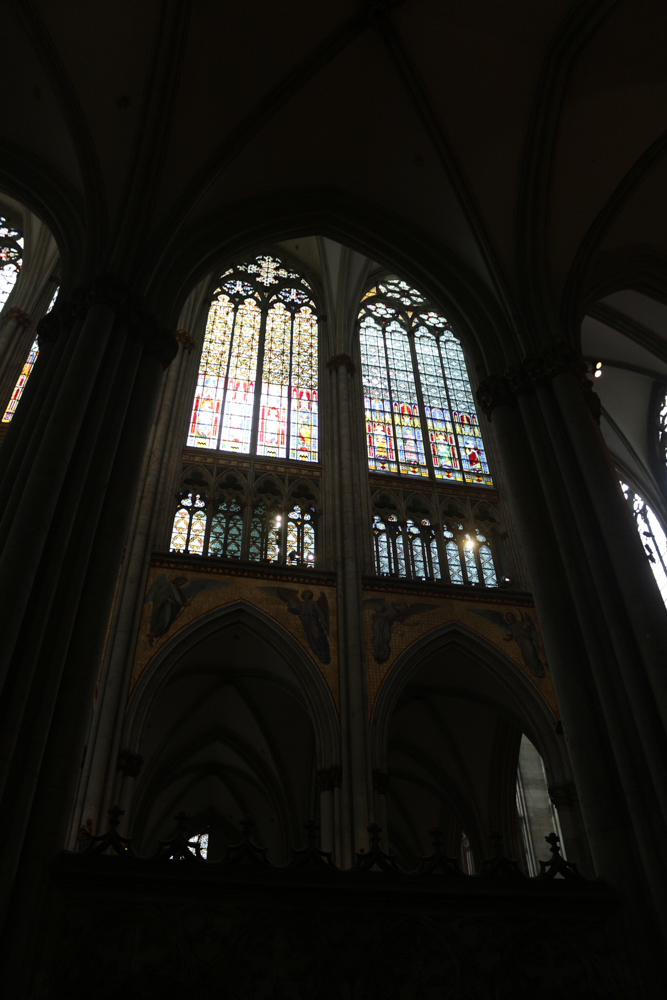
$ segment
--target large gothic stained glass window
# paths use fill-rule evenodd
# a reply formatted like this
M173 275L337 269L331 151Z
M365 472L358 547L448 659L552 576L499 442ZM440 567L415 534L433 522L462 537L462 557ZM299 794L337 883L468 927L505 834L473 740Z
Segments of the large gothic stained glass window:
M189 446L311 462L318 461L318 381L317 314L308 282L275 257L264 255L229 269L222 276L211 303L187 442Z
M492 485L485 451L461 345L447 320L428 303L422 294L397 277L388 277L377 284L363 298L359 319L369 469L474 484Z

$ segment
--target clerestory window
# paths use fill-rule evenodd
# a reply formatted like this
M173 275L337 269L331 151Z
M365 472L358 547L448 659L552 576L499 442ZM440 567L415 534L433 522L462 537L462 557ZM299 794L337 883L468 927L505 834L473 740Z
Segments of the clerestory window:
M658 519L641 495L637 493L627 484L621 480L620 485L633 517L644 549L655 578L663 600L667 606L667 537Z
M275 458L311 462L318 461L318 319L312 291L306 280L276 257L263 255L228 269L221 277L211 302L188 434L187 446Z
M490 486L492 482L462 348L448 321L415 289L397 277L388 277L369 290L363 298L359 316L368 459L370 470Z
M4 306L15 284L21 270L24 242L20 231L10 224L4 216L0 215L0 312Z

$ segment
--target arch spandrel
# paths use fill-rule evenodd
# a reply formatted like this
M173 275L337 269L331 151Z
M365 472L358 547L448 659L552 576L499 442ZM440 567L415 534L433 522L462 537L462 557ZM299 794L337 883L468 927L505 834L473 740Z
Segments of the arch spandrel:
M147 677L162 669L161 663L173 663L183 641L188 646L197 641L198 627L207 630L225 628L224 618L242 602L245 616L249 616L258 629L272 634L271 640L285 646L285 656L290 649L304 691L318 675L337 713L339 709L339 681L337 607L335 576L311 571L307 573L281 573L279 579L262 569L204 564L165 558L153 560L149 572L135 653L128 699L132 701L136 687Z
M428 658L456 647L499 679L515 705L526 704L526 719L533 714L542 721L532 731L537 743L542 743L539 734L545 724L551 733L560 717L533 605L522 602L479 602L457 598L430 599L426 588L406 594L365 591L364 635L367 667L368 699L375 759L379 760L384 751L384 732L399 693L409 678ZM529 616L534 624L538 647L536 655L543 669L543 677L534 676L524 659L518 643L507 634L507 628L521 622L520 615ZM380 647L380 623L376 615L390 619L389 640L389 656L382 660L387 647ZM505 620L507 615L514 615L514 623ZM492 620L483 614L492 611ZM525 730L532 728L526 721Z

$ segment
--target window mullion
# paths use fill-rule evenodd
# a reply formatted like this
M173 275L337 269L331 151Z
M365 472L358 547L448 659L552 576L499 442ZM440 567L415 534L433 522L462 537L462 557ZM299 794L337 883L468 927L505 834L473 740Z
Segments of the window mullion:
M461 475L461 482L466 482L464 467L461 454L453 409L450 396L447 376L442 354L441 341L441 337L436 335L436 341L443 379L443 384L447 401L448 410L452 427L452 432Z

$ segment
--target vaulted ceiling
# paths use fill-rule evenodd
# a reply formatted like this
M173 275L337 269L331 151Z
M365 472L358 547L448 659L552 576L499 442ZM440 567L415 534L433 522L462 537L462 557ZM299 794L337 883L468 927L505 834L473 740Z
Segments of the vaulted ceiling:
M666 181L667 17L663 0L505 0L386 0L234 4L209 0L96 0L3 0L4 78L12 97L2 107L0 188L21 199L50 222L74 278L93 268L114 267L148 286L157 270L175 268L183 275L182 299L198 270L196 246L210 255L227 241L259 239L263 223L271 239L301 236L295 202L303 203L302 234L324 229L385 263L400 256L416 278L429 279L428 257L474 292L494 299L520 349L561 327L576 328L588 301L651 278L651 293L667 299L661 264L667 257Z

